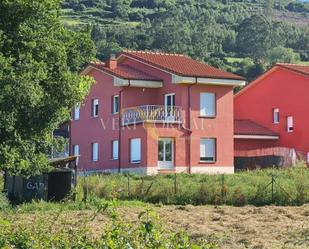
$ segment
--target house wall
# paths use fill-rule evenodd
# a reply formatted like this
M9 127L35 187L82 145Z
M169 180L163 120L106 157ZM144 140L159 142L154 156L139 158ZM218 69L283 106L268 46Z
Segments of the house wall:
M182 106L182 111L184 123L180 126L174 124L172 129L161 124L149 125L132 125L124 128L120 133L120 161L121 170L131 170L151 174L157 172L158 150L158 137L165 137L175 138L175 164L177 173L183 171L188 172L190 164L192 173L214 173L219 172L230 173L234 172L233 161L233 87L224 86L180 85L172 84L172 75L134 60L127 59L122 62L163 80L163 87L158 89L125 87L121 88L113 86L113 78L99 70L93 69L88 74L94 78L96 82L92 87L90 93L83 104L80 111L80 120L71 122L71 154L74 144L80 145L80 151L79 170L106 170L117 171L119 166L119 160L112 160L112 140L119 140L118 114L112 114L112 95L121 95L121 108L133 107L143 105L164 105L164 94L175 93L175 106ZM200 92L215 92L217 99L217 118L200 118ZM217 159L215 163L206 164L200 162L200 138L217 138ZM130 138L142 138L142 159L140 164L130 164ZM91 147L93 142L99 142L99 162L91 162ZM91 105L94 98L99 98L99 118L91 118ZM188 116L189 96L190 95L191 114ZM190 127L192 131L191 136L185 128Z
M235 140L235 150L246 149L251 149L276 146L294 148L299 151L308 152L309 150L309 100L308 96L309 86L309 78L303 75L283 68L278 67L262 79L262 80L234 98L235 119L248 119L258 123L280 134L279 140L273 142L261 140L257 140L253 142L249 140ZM294 132L290 133L287 132L287 116L293 116L294 120ZM280 124L273 124L273 108L279 108L280 112Z

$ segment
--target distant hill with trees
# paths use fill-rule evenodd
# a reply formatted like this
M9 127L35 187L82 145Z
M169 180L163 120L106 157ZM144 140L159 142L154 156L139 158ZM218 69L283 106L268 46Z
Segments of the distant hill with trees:
M65 24L73 29L78 29L81 25L93 24L92 37L96 44L98 58L103 60L125 48L137 50L162 50L168 52L184 53L192 57L230 71L246 76L249 80L254 78L262 72L273 63L282 62L297 63L301 61L309 61L309 2L294 0L217 0L83 0L66 0L62 5L62 17Z

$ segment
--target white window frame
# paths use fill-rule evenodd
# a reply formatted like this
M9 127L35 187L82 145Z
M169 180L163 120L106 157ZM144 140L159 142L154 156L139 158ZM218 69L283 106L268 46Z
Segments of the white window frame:
M80 149L79 145L75 144L74 146L73 144L73 156L76 156L77 157L76 162L77 166L79 162L80 150Z
M200 141L200 162L212 163L216 162L217 147L217 143L216 138L201 138ZM214 146L210 149L206 147L209 146ZM211 158L213 159L210 159Z
M73 119L76 121L80 119L80 106L78 105L77 104L74 108Z
M119 159L119 141L117 140L113 140L112 143L112 159L115 160Z
M275 124L279 124L280 122L280 112L279 108L273 108L273 123Z
M92 102L92 117L98 117L99 115L99 99L93 99Z
M217 106L216 93L210 92L201 92L200 95L200 117L207 117L212 118L216 117L217 113ZM208 104L213 105L210 107L206 105L210 105Z
M114 95L113 97L112 106L113 104L112 108L113 114L115 114L119 113L119 99L119 95ZM117 100L117 106L116 104L116 98ZM118 109L116 108L117 107L118 107Z
M287 131L288 133L292 133L294 130L294 121L293 116L288 116L287 119Z
M130 161L132 164L136 164L141 162L141 138L133 138L131 139L130 140Z
M92 143L92 160L93 162L97 162L99 159L99 145L96 141L95 143Z
M79 156L80 154L80 149L79 145L75 144L74 146L73 144L73 155L75 156Z

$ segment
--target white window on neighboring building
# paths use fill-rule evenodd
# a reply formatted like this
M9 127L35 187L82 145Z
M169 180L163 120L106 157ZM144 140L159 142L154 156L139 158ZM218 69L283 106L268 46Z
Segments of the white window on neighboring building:
M112 157L114 160L118 159L118 150L119 152L118 148L119 144L118 140L113 140L112 143Z
M113 101L112 99L113 104L112 102L113 106L112 108L113 114L117 114L119 111L119 96L117 95L115 96L113 96Z
M139 138L135 138L130 140L130 159L131 163L139 163L141 160L141 139Z
M80 118L80 106L78 105L76 105L74 109L74 113L73 117L74 115L73 119L75 120L79 120Z
M200 141L200 161L203 162L215 162L216 160L216 139L214 138L202 138Z
M92 161L96 162L97 160L98 162L99 154L99 147L98 143L92 143Z
M274 124L278 124L280 121L280 115L279 108L274 108L273 111L273 122Z
M92 117L98 117L99 113L99 100L97 99L93 99L92 102Z
M287 132L289 132L289 133L293 132L294 128L294 124L293 117L292 116L288 116L287 119Z
M79 156L80 154L80 152L79 145L74 145L73 148L73 155L75 156Z
M76 156L77 156L76 162L77 166L79 161L80 150L79 145L74 145L73 148L73 155Z
M200 116L203 117L215 117L216 115L216 97L215 93L200 93Z

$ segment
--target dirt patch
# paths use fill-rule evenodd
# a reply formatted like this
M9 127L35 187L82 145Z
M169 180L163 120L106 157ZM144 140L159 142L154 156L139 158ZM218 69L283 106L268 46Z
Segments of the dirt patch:
M160 207L152 206L148 207L157 213L165 226L175 231L184 230L194 238L201 238L211 241L218 242L219 248L228 249L240 249L244 248L261 249L271 249L284 248L288 249L297 248L309 248L309 205L305 205L301 207L278 207L274 206L260 207L246 206L248 207L235 207L193 206L190 205L186 206L164 206ZM64 220L68 227L73 227L84 223L94 234L99 234L104 228L108 217L102 214L94 216L92 211L71 211L58 214L51 212L46 212L15 214L11 214L9 219L18 222L28 222L30 225L45 217L55 221L54 227L57 227L57 223L63 224ZM120 207L118 210L122 218L133 222L138 219L138 214L146 209L143 207Z

